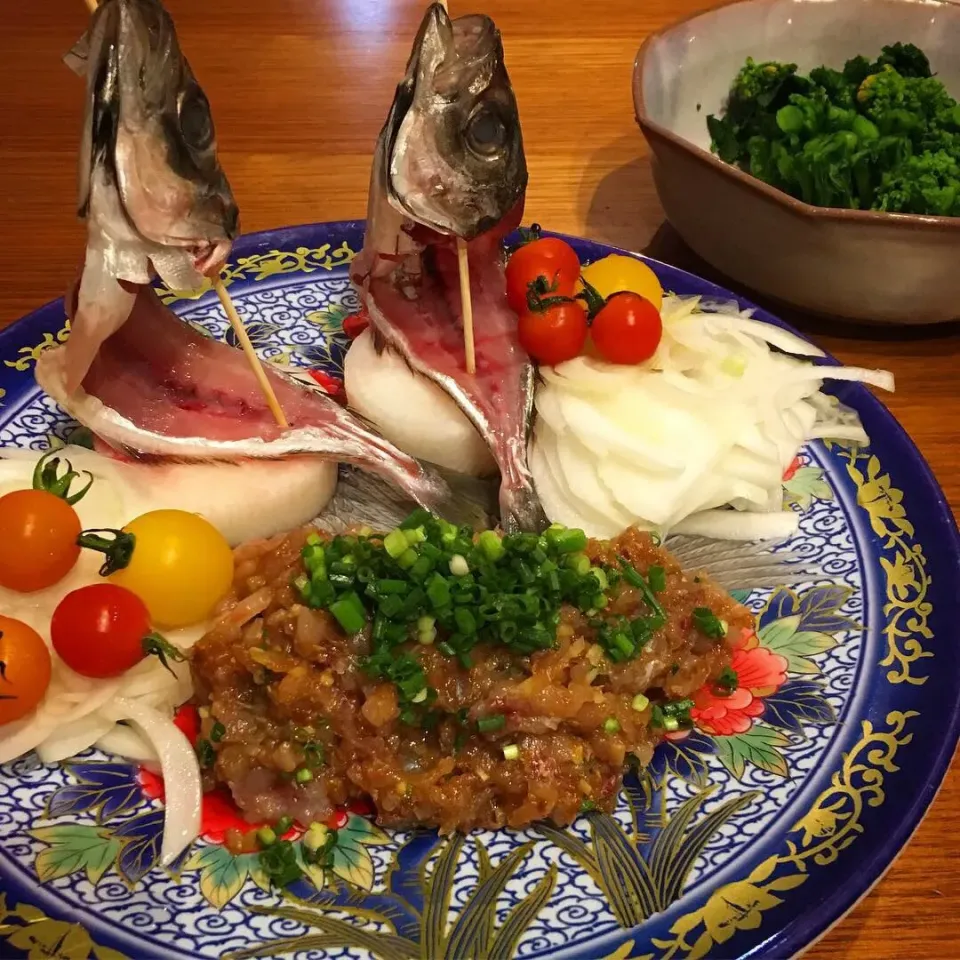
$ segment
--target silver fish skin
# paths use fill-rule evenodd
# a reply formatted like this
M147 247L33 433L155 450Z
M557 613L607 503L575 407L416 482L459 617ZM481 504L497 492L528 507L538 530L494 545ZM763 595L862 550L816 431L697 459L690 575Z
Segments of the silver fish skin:
M440 233L470 240L496 226L521 197L528 181L518 109L504 63L502 40L494 22L484 15L463 16L452 21L441 3L432 3L425 14L377 147L390 203L407 217Z
M171 289L197 289L207 275L224 264L239 230L239 211L218 159L216 136L208 102L181 50L173 23L159 0L102 0L84 37L65 58L69 66L86 79L85 114L79 156L79 216L87 221L88 235L84 267L77 294L78 306L70 340L67 382L71 390L78 388L100 344L126 320L135 299L129 284L147 284L157 272Z
M378 349L395 349L414 371L429 377L450 395L488 443L501 471L501 520L506 529L540 529L546 522L526 464L526 445L533 409L534 368L517 340L517 319L506 303L501 240L521 219L527 175L518 110L504 62L501 38L492 19L471 15L451 21L441 4L431 4L423 18L408 64L377 144L372 171L364 248L350 271L371 320ZM462 312L454 238L468 242L477 368L476 375L465 374Z

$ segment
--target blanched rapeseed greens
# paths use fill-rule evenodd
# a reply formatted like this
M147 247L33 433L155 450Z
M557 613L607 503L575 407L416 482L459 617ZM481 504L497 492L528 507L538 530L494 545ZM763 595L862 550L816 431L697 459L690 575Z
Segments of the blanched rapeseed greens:
M960 106L931 73L928 59L915 45L898 43L885 48L874 63L859 55L846 63L841 72L822 65L806 76L798 74L796 64L747 61L734 81L723 117L707 116L713 151L723 160L807 203L821 206L960 217Z

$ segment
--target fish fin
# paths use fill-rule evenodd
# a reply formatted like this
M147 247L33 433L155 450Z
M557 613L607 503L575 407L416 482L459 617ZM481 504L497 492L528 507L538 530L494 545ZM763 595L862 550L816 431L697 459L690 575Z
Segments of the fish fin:
M119 6L113 2L102 2L92 16L89 29L66 56L64 60L75 73L86 78L86 107L79 155L78 176L78 217L86 219L89 208L94 165L101 162L110 180L115 178L113 155L119 119L119 92L118 88L119 56L118 44L112 41L119 29Z
M751 542L720 540L694 536L676 535L667 538L664 544L685 570L702 570L721 586L728 590L739 589L758 589L790 585L809 581L822 575L818 569L790 551L778 551L765 544Z
M128 318L133 308L137 294L126 289L108 272L101 256L97 251L88 249L87 258L79 286L76 308L71 323L71 335L61 350L63 384L67 397L80 387L104 340L119 329Z
M377 475L350 466L341 466L336 493L316 522L319 528L332 533L339 533L351 527L364 525L380 531L392 529L401 523L418 505L397 488ZM451 488L448 501L437 505L435 512L450 522L485 528L494 525L490 509L495 499L490 484L473 478L438 470Z
M77 75L81 77L86 77L87 73L90 48L89 32L85 32L69 51L62 57L63 61L68 68Z
M500 495L500 503L501 525L505 532L540 532L548 526L549 522L538 496L531 485L508 490L501 488Z

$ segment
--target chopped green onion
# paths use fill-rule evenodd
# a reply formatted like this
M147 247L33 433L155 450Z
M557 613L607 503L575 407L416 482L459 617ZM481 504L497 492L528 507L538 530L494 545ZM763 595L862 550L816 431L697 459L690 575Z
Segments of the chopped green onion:
M427 615L420 616L417 621L417 629L421 634L429 631L435 627L436 621L434 617Z
M264 826L257 831L257 839L261 847L265 848L271 846L277 842L277 835L275 831L268 826Z
M432 515L428 510L418 507L407 516L399 526L400 530L406 530L421 527L433 519Z
M606 573L602 568L596 567L592 567L589 572L591 576L595 579L601 591L605 591L609 589L609 582Z
M312 771L308 768L303 767L297 770L295 776L296 783L303 785L312 781L314 776Z
M221 741L226 733L226 728L221 722L216 721L211 729L210 738L212 742L217 743Z
M619 559L625 580L642 594L646 602L655 613L666 621L666 614L647 582L627 560L621 556Z
M566 565L575 572L582 576L588 573L591 568L590 559L583 553L576 553L567 556Z
M488 733L495 732L504 728L507 720L503 714L494 714L478 719L477 726L480 733Z
M436 573L427 585L426 589L427 595L434 609L439 609L449 605L451 601L450 589L445 579Z
M422 526L411 529L404 530L404 535L408 545L412 547L426 540L426 535L423 527Z
M488 560L495 562L505 555L505 549L501 539L493 530L486 530L481 533L478 539L477 544Z
M587 537L583 530L559 527L555 525L548 528L545 534L548 544L554 548L558 553L565 554L580 552L586 547Z
M648 571L647 575L650 586L655 593L662 593L666 588L667 582L665 570L662 566L651 566Z
M519 747L515 744L509 744L504 746L502 750L504 759L509 761L516 760L519 756Z
M739 678L737 673L728 665L719 675L714 682L714 686L724 695L730 695L738 689L739 685Z
M638 693L634 697L631 703L632 709L638 712L642 712L647 709L650 703L649 698L642 693Z
M329 609L344 631L349 634L356 634L362 630L366 622L366 612L360 597L352 590L330 605Z
M428 695L428 689L424 687L411 698L411 702L416 704L423 703L427 699Z
M288 832L289 832L292 827L294 822L292 817L288 816L282 816L277 822L275 828L276 835L281 837Z
M614 734L620 730L620 724L617 718L611 716L604 720L603 727L604 731L609 734Z
M324 823L312 822L303 838L303 845L308 851L315 852L322 848L327 844L330 830Z
M384 548L389 556L393 559L397 559L407 550L410 545L403 530L395 529L385 536L383 543Z
M279 840L260 852L259 863L264 872L276 886L283 888L300 879L303 875L303 871L297 861L296 852L293 845L290 841Z
M471 572L466 558L459 554L455 554L449 561L449 568L452 575L456 577L464 577Z
M206 739L198 739L195 749L201 768L209 768L214 765L216 758L216 754L210 741Z
M435 641L437 636L437 631L435 627L431 627L424 631L418 631L417 638L418 643L424 646L432 645Z
M417 551L411 548L407 548L397 559L397 563L400 568L404 570L408 570L416 564L419 558Z
M721 640L726 636L728 628L727 623L719 618L707 607L696 607L691 614L694 626L707 637L716 640Z
M673 732L679 729L679 720L675 717L668 716L664 718L663 724L663 728L669 732Z
M322 543L322 539L317 532L311 532L306 539L306 543L311 546L318 545Z

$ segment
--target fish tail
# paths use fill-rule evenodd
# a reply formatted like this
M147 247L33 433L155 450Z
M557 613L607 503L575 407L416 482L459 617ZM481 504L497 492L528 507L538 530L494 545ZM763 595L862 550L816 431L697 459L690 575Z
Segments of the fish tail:
M508 533L521 531L538 533L545 529L549 522L538 497L532 486L524 486L508 487L503 483L500 492L500 505L501 525L504 531Z
M336 533L358 526L367 526L380 531L392 529L401 523L418 505L416 501L381 476L353 467L341 467L340 478L335 495L317 521L318 527ZM439 494L428 503L419 503L452 523L480 528L494 525L491 516L495 499L491 485L475 479L437 469L434 475L437 482L433 488Z
M667 538L664 545L687 571L702 570L721 586L728 590L739 589L759 589L804 583L823 575L821 569L788 550L777 550L768 545L751 542L720 540L688 535L674 535Z

